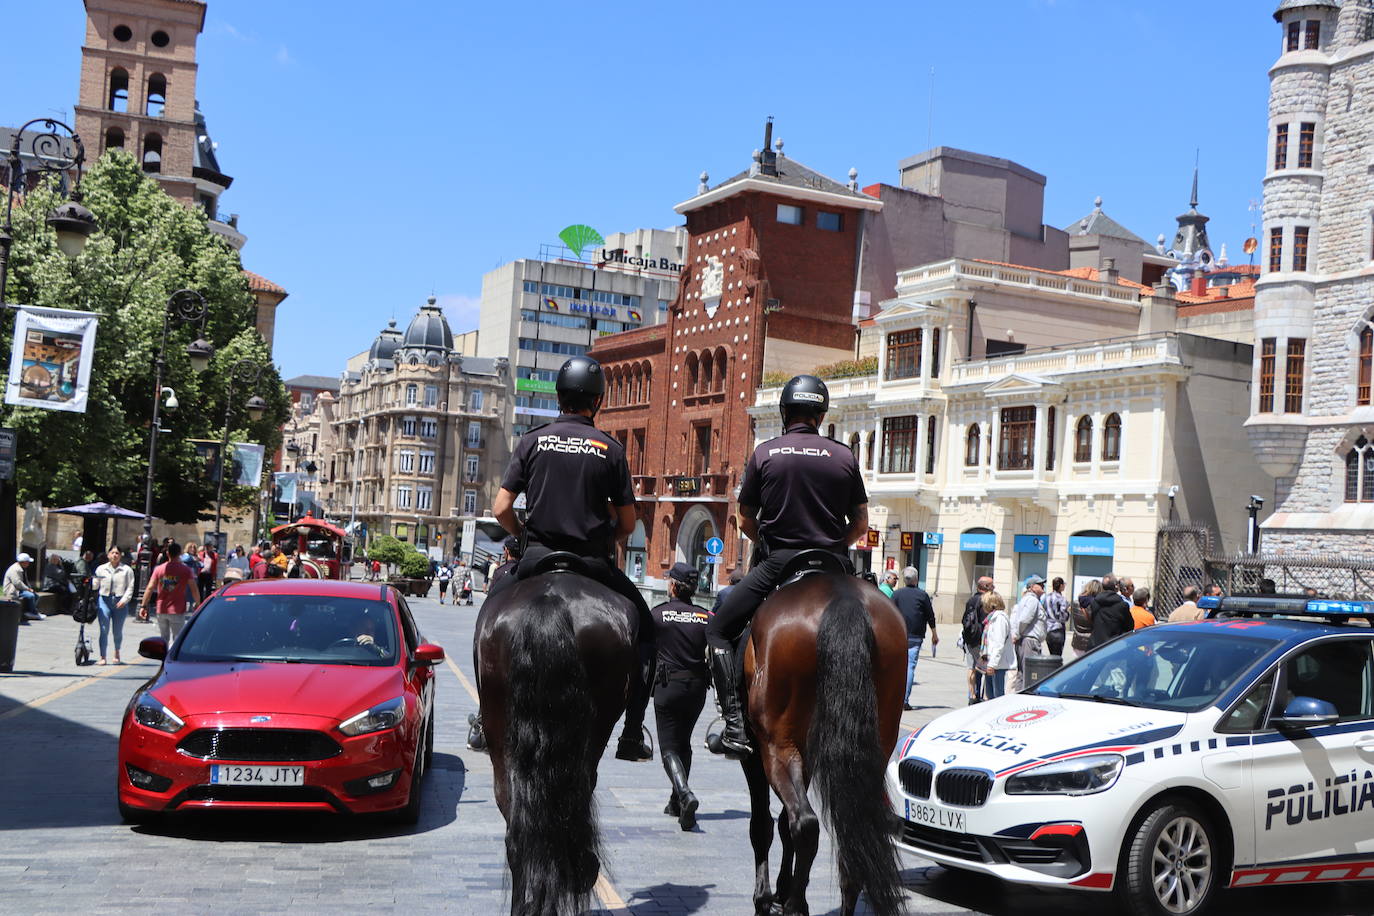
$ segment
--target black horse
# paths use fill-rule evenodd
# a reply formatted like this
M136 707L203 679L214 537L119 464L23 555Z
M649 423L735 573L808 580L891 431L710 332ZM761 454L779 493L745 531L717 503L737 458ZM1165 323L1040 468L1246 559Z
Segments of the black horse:
M600 838L593 801L599 760L625 707L631 678L637 675L636 612L627 600L589 578L565 571L536 574L503 589L485 602L478 617L474 648L481 714L494 772L496 802L507 823L506 856L512 883L511 916L572 916L587 910L600 869Z

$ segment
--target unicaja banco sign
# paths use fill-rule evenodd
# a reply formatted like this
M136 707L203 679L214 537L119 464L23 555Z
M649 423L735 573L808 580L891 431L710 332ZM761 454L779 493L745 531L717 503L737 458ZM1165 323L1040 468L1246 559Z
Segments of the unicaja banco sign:
M682 265L665 258L642 257L630 255L625 248L611 249L603 248L600 253L600 262L603 267L609 264L619 264L633 267L677 273L681 273Z

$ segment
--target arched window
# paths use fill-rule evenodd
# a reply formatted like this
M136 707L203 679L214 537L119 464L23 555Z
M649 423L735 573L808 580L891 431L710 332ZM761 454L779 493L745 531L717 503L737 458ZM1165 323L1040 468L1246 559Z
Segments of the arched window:
M1371 377L1374 373L1374 328L1367 324L1360 330L1359 343L1359 354L1357 404L1362 405L1371 405Z
M1112 413L1104 420L1102 452L1102 461L1120 461L1122 421L1118 413Z
M643 403L642 389L643 387L643 376L640 368L636 366L633 373L633 378L632 399L634 403Z
M710 393L713 389L713 378L714 358L712 352L708 350L702 353L700 365L701 369L700 389L701 393Z
M866 438L865 447L865 467L868 471L873 469L873 460L875 440L875 432L869 431Z
M417 403L417 394L418 390L417 385L411 384L406 386L405 395L405 403L408 405L413 405Z
M161 117L165 108L167 87L167 81L165 76L157 72L149 76L147 83L146 114L151 117Z
M652 367L647 364L644 367L644 386L643 395L644 403L651 402L652 378Z
M981 433L979 425L975 423L969 426L966 435L965 466L974 467L978 466L981 441Z
M124 114L128 109L128 99L129 79L128 72L122 68L117 67L112 70L110 74L107 108L111 111Z
M831 439L834 439L835 437L836 428L834 423L830 423L832 424L828 424L826 436Z
M162 139L160 135L155 133L145 135L144 141L142 162L144 171L151 173L160 173L162 164Z
M105 149L123 149L125 142L125 135L123 130L118 127L111 127L106 131L105 138Z
M687 378L684 387L684 396L690 396L696 392L698 384L698 356L694 353L688 353L685 360L685 370Z
M1345 483L1344 501L1348 503L1365 502L1374 502L1374 447L1364 436L1360 436L1346 454Z
M1093 422L1090 416L1084 414L1076 424L1074 458L1074 462L1087 462L1091 461Z
M859 455L860 439L859 433L855 432L850 435L848 442L848 447L857 459Z
M715 352L716 378L716 390L722 392L725 390L727 377L728 365L726 353L723 347L718 347Z

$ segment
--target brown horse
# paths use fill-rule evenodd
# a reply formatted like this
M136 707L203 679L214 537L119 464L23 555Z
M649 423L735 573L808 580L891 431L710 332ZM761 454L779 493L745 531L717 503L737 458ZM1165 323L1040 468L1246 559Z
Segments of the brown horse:
M530 576L488 597L479 614L473 648L481 714L493 769L495 799L506 822L506 856L511 875L511 916L572 916L586 911L600 868L600 839L593 799L598 764L615 724L625 710L631 676L637 676L636 613L627 600L593 580L567 571Z
M750 836L755 855L755 909L758 916L779 912L787 916L808 914L805 894L819 840L819 820L807 797L813 780L835 845L844 916L852 916L862 891L877 916L890 916L901 911L901 885L892 833L895 823L885 792L884 769L898 738L907 655L905 623L891 601L873 586L851 576L818 572L782 588L760 605L744 655L749 717L758 752L742 762L751 798ZM784 805L777 822L784 852L774 895L769 888L768 859L773 833L768 792L770 786Z

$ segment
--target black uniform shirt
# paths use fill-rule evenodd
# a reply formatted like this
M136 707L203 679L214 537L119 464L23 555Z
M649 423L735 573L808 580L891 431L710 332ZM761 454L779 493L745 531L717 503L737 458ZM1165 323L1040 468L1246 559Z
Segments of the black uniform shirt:
M819 547L841 552L848 548L846 541L851 510L868 501L857 460L849 448L820 434L804 422L787 427L785 433L756 447L746 466L740 488L739 503L758 508L759 535L771 548L800 548Z
M653 608L651 612L656 626L658 656L660 664L670 671L691 671L705 676L707 672L706 658L706 627L708 616L705 610L690 603L674 598Z
M934 628L936 619L931 600L928 593L918 587L907 586L897 589L892 598L906 623L908 639L924 639L927 626Z
M586 416L566 414L525 434L516 446L501 486L514 493L527 492L527 527L532 538L546 547L576 551L589 546L599 554L610 552L616 526L607 507L608 502L616 506L634 505L634 498L624 449L616 439L601 431Z

